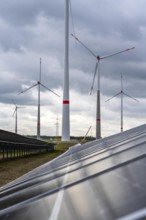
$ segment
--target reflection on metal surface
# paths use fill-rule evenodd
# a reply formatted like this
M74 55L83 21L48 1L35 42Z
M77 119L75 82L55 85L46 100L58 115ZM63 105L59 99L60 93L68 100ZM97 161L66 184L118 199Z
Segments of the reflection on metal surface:
M35 219L46 220L63 220L67 219L74 220L87 220L91 219L95 220L132 219L130 216L138 216L133 213L145 213L139 211L145 209L146 199L146 125L143 125L136 128L102 139L81 145L77 145L72 147L62 155L54 160L43 165L14 181L0 188L0 219L13 220L31 220ZM140 219L134 217L133 219Z
M146 208L143 209L128 215L124 217L117 219L120 220L138 220L136 219L141 220L145 220L146 218Z

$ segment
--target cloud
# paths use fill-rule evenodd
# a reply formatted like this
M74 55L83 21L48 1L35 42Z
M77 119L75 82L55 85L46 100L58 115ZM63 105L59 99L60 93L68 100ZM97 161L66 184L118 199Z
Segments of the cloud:
M42 125L41 134L56 134L56 118L58 113L59 121L59 133L61 134L63 80L64 70L64 1L42 0L23 1L21 0L2 0L0 10L0 83L0 102L1 107L0 116L1 128L12 131L14 127L14 120L10 112L13 114L14 107L11 98L12 97L18 105L27 107L19 110L19 132L22 134L36 134L37 105L37 87L21 95L17 95L20 91L34 84L39 80L40 68L40 56L42 59L42 83L60 95L60 100L48 91L41 89L41 104L42 104L41 117ZM122 54L111 57L100 62L101 85L101 103L102 131L103 137L120 131L120 96L107 103L104 101L120 91L120 74L123 73L123 81L124 91L128 94L138 99L139 104L125 97L124 100L124 128L127 129L145 122L145 86L146 76L145 71L146 67L145 60L146 55L145 48L146 24L145 7L146 5L145 0L125 0L117 1L113 0L91 1L84 0L79 1L75 0L71 2L70 15L70 33L75 33L79 39L97 55L103 56L113 53L135 46L135 49ZM70 93L71 135L84 135L91 125L94 136L95 134L96 97L97 83L96 77L92 96L89 95L95 67L96 58L70 36L70 66Z

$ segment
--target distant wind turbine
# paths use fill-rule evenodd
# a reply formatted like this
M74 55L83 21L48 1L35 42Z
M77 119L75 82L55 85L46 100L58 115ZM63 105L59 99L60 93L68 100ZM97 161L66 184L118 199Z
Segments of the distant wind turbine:
M56 123L56 137L60 136L59 135L59 119L57 114Z
M97 99L96 116L96 139L102 138L101 137L101 126L100 109L100 60L102 60L119 54L124 52L128 52L128 51L133 49L136 47L129 48L112 54L104 56L101 56L97 55L91 50L81 41L75 36L76 35L71 34L75 39L76 40L87 50L88 50L93 57L95 57L96 61L95 69L93 77L93 79L91 87L90 96L92 93L92 92L94 84L95 78L97 72L98 70L97 79Z
M106 100L105 102L107 102L114 98L115 97L119 95L121 95L121 132L123 132L123 95L124 95L132 99L133 99L133 100L138 102L139 101L135 98L127 94L123 91L123 76L121 72L121 91L112 97Z
M50 89L43 84L41 82L41 57L40 60L40 70L39 81L36 81L38 82L28 88L24 90L19 93L18 94L18 95L24 93L32 88L36 86L38 86L38 110L37 125L37 139L40 139L40 88L41 86L50 91L55 95L59 97L60 97L60 96Z
M18 114L17 110L20 108L24 108L26 107L19 106L18 107L12 98L13 105L14 104L15 105L15 109L13 115L14 116L15 114L15 132L17 135L18 127L18 115L17 112Z

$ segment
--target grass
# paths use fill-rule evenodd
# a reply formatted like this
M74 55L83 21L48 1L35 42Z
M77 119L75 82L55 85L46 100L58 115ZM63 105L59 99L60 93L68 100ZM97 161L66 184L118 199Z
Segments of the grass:
M55 149L58 150L62 151L63 152L67 150L70 146L72 146L76 144L76 142L64 142L66 143L61 142L57 144L56 143Z
M37 167L42 165L42 164L46 163L51 160L57 157L63 153L71 146L76 144L75 142L59 143L59 142L55 145L54 150L54 151L49 152L35 155L27 156L29 157L19 158L7 161L1 161L0 164L0 186L2 186L12 181L30 171Z

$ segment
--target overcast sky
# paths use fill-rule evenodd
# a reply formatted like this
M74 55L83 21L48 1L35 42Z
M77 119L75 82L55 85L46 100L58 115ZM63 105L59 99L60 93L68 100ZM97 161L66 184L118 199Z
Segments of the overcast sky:
M14 132L15 120L13 113L15 109L12 98L17 105L26 107L18 109L18 134L36 135L37 113L37 87L21 95L16 95L22 90L34 84L39 80L40 62L40 56L42 59L42 83L60 95L60 99L52 93L43 89L41 92L41 135L56 135L56 130L57 114L59 119L59 135L61 135L62 111L63 78L64 70L64 0L1 0L0 13L0 120L0 128L6 130ZM100 69L101 73L101 122L102 136L108 136L120 132L120 95L106 103L107 99L121 91L120 75L123 74L123 84L125 93L139 100L139 103L125 96L124 99L124 130L126 130L145 123L146 117L146 51L145 47L146 35L146 15L145 11L146 5L146 0L72 0L70 9L70 33L73 33L96 54L102 56L117 52L131 47L135 47L135 49L101 61ZM91 86L96 60L91 54L70 36L70 104L70 117L71 135L85 135L89 127L92 126L92 130L90 134L95 136L96 94L97 86L96 79L93 92L91 96L89 94Z

